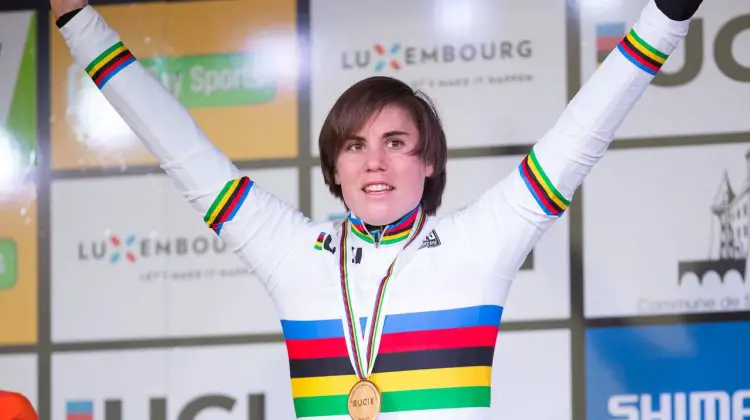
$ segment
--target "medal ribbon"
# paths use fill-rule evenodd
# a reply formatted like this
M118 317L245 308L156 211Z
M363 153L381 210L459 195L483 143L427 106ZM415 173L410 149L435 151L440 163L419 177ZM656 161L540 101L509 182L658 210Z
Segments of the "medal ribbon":
M363 358L357 324L351 297L347 265L348 251L346 244L351 222L347 219L343 225L340 241L340 263L341 284L348 329L351 340L351 348L355 363L355 372L360 380L366 379L369 375L370 370L374 365L374 356L376 343L383 325L383 314L382 309L389 281L391 278L398 255L394 259L379 284L371 318L370 317L371 326L367 340L366 359ZM406 243L402 250L406 248L418 237L424 226L426 218L423 210L419 208L419 214L413 234Z

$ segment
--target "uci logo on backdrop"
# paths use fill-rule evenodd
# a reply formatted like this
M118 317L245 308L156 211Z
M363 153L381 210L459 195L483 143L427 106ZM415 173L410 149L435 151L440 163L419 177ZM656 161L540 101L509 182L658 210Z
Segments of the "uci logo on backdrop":
M245 401L240 401L229 394L210 394L195 397L179 407L172 400L162 397L157 397L149 399L147 412L135 413L123 407L123 400L110 398L100 401L85 399L71 399L65 402L65 418L70 419L105 420L122 420L128 418L137 418L145 420L200 420L204 412L222 413L222 418L240 418L248 420L266 420L265 413L265 394L249 394L245 397ZM168 412L176 412L176 417L167 417Z

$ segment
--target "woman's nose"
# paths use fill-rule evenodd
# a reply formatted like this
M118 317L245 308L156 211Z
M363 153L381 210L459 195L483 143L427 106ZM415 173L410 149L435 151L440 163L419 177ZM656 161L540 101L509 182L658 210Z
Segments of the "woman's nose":
M387 161L385 151L381 149L372 149L372 148L367 151L366 166L368 170L373 171L381 171L387 169Z

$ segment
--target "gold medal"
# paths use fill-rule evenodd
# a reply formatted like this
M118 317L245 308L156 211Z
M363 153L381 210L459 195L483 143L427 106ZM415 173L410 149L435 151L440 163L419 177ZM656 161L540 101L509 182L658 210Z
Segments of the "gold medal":
M379 392L376 386L371 382L367 380L360 380L351 388L348 398L348 408L350 416L353 420L375 420L380 412L381 408L381 400Z

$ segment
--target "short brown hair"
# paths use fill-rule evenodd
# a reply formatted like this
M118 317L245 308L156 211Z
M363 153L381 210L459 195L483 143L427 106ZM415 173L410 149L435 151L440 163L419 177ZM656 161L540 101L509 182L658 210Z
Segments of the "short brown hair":
M419 132L419 143L414 153L419 155L426 163L433 166L433 174L425 180L421 203L424 212L429 215L434 215L441 204L446 181L447 148L445 135L440 118L430 98L421 91L415 91L405 83L393 78L382 76L375 76L360 81L348 88L338 99L327 116L319 136L319 149L322 173L326 184L333 195L343 201L341 187L335 183L335 164L342 147L346 141L358 133L370 117L387 105L399 105L409 112Z

